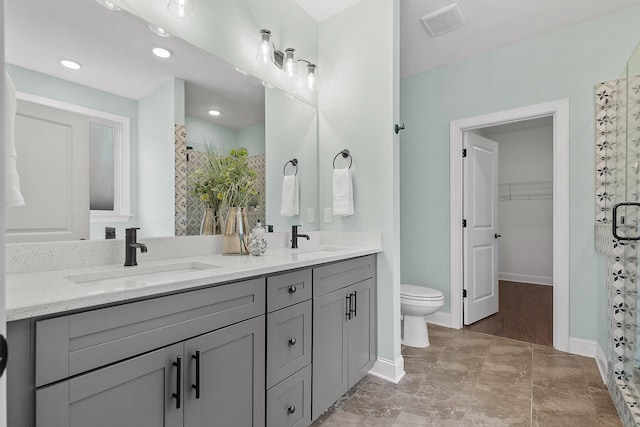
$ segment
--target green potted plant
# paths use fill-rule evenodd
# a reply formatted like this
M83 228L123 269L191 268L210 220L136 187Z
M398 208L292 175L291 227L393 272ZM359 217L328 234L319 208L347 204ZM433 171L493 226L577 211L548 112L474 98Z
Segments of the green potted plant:
M209 144L206 149L205 167L195 171L191 178L192 190L194 194L207 203L212 212L214 232L209 234L215 234L221 218L226 217L223 233L223 254L248 254L248 232L246 217L246 209L250 200L257 194L255 187L256 171L249 166L248 161L249 154L246 148L231 149L227 156L219 155Z

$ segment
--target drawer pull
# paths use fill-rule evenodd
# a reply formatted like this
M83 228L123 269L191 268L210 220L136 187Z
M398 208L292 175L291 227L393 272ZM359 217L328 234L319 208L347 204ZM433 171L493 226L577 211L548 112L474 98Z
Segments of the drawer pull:
M192 388L195 389L196 393L196 399L200 399L200 351L201 350L197 349L194 356L193 354L191 358L195 360L195 364L196 376L195 384L192 384Z
M290 286L288 290L289 293L292 294L296 292L297 290L296 286Z
M182 357L179 355L177 358L176 362L173 362L172 365L177 367L176 384L176 392L171 394L171 397L176 399L176 409L180 409L181 405L181 386L182 380L181 382L182 361Z
M296 409L294 405L292 405L288 407L288 413L290 414L294 414Z
M296 344L297 340L293 337L291 337L288 341L288 342L290 346L294 346Z

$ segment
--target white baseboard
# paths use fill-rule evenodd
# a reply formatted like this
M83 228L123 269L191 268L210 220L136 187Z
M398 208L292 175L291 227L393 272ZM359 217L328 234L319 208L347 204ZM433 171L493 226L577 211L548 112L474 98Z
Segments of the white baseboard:
M574 354L594 358L596 357L596 350L597 344L595 341L572 337L569 337L569 345L568 352Z
M437 312L430 315L425 316L427 323L432 323L441 326L451 328L451 313Z
M608 365L606 357L602 349L599 344L596 344L596 354L595 359L603 381L606 385L608 382Z
M543 285L553 286L553 277L540 276L521 274L508 273L504 272L498 272L499 280L516 282Z
M373 368L369 372L369 374L397 384L405 375L404 366L404 360L402 356L399 356L395 362L391 360L379 357L374 364Z

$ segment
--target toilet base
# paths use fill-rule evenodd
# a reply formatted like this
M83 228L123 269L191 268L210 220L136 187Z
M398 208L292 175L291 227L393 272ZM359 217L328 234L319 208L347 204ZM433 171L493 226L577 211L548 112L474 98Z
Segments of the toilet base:
M402 344L410 347L421 348L429 347L430 345L426 321L424 316L414 316L404 315L403 325Z

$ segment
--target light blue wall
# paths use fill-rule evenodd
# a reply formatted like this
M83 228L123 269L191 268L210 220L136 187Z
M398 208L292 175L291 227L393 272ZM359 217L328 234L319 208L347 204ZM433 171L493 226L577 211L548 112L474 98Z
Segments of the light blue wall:
M331 223L320 222L321 230L366 231L382 231L384 252L378 256L378 355L394 363L400 355L399 253L398 154L398 140L392 129L398 114L398 32L399 0L366 0L321 23L319 36L320 72L318 95L319 121L319 166L320 210L332 206L332 160L344 147L350 150L353 158L354 216L342 218L334 217Z
M174 130L176 118L176 105L184 104L184 98L180 100L176 97L185 92L179 88L185 83L177 79L171 79L143 98L138 103L139 133L139 159L138 164L140 231L140 237L151 236L156 237L173 236L175 232L175 154Z
M187 145L191 146L198 151L204 151L206 145L208 144L220 152L220 154L226 153L230 150L238 147L237 143L238 133L236 130L229 128L191 116L186 116L187 141Z
M11 76L18 91L40 96L126 117L130 118L130 141L131 187L130 191L131 207L131 220L124 223L109 224L105 223L90 223L90 239L104 239L104 226L116 226L118 239L124 236L124 228L138 226L138 177L137 172L138 146L138 118L137 101L119 96L37 72L6 63L6 69Z
M599 320L597 314L604 303L597 287L597 261L593 239L594 205L594 83L617 78L626 61L639 39L640 8L636 7L617 14L591 21L538 38L493 51L459 63L401 79L401 117L406 126L400 141L402 282L419 284L442 290L447 298L443 312L449 312L449 122L454 120L566 98L570 101L570 336L596 340Z
M263 122L240 129L237 134L237 146L247 148L251 156L265 153L265 123Z
M318 171L317 144L318 140L317 111L315 107L274 88L265 92L265 139L266 171L266 220L267 224L273 225L275 231L286 231L291 229L291 225L301 225L301 232L317 229L315 209L317 205ZM280 215L283 175L283 168L286 162L294 158L298 159L299 205L300 216L286 217ZM313 222L307 222L307 212L308 208L313 208L315 213ZM297 120L292 122L291 118L296 116ZM288 173L292 170L289 164Z

